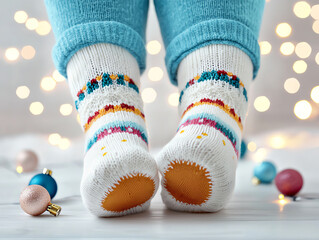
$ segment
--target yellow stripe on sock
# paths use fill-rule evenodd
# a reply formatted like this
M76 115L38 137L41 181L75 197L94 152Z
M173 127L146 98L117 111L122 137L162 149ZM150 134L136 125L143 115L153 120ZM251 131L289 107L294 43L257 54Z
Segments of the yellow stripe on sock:
M134 111L131 109L126 108L122 108L121 105L115 105L113 109L109 109L107 112L104 108L99 110L99 114L93 118L90 122L85 124L83 128L84 128L85 132L89 130L89 129L96 120L109 113L113 113L121 111L131 112L139 116L145 121L145 118L142 113L139 109L135 108Z
M231 118L235 120L241 130L242 132L243 130L243 126L241 122L240 120L239 122L239 117L236 113L235 116L232 113L231 115L230 109L231 109L228 105L224 104L224 106L219 105L218 103L202 102L199 101L192 104L192 107L188 107L183 113L181 118L183 118L187 112L197 106L203 105L207 105L216 106L218 107L228 114Z

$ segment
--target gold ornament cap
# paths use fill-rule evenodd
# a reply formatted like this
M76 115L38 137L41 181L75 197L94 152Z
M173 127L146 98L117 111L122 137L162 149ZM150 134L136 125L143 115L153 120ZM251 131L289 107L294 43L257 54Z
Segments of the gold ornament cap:
M52 176L52 170L45 168L43 170L43 174L49 175Z
M261 183L259 179L257 177L253 177L251 181L252 181L252 184L256 186L260 184Z
M59 216L60 213L62 209L61 207L55 204L50 203L47 208L47 211L54 216L57 216L55 217Z

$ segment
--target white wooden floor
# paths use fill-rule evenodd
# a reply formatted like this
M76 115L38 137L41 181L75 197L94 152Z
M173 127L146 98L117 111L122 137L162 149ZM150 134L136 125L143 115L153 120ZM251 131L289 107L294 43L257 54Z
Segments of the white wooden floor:
M290 202L283 206L276 202L278 193L274 185L254 186L250 183L253 166L253 161L241 161L238 165L237 184L235 192L231 201L223 211L212 214L194 214L169 211L163 206L159 193L153 201L150 210L144 213L118 218L107 219L97 218L89 214L83 206L79 194L79 185L82 169L79 163L69 163L63 167L51 165L54 174L59 186L58 194L54 202L62 206L62 212L60 216L55 218L47 213L39 217L32 217L25 214L17 203L20 192L34 174L27 174L19 175L0 167L0 238L6 239L13 238L27 238L31 239L42 238L109 238L124 239L128 238L139 239L197 239L201 238L208 239L319 239L319 200L305 200L297 202ZM319 178L314 177L312 181L308 182L302 194L306 194L312 190L319 192Z

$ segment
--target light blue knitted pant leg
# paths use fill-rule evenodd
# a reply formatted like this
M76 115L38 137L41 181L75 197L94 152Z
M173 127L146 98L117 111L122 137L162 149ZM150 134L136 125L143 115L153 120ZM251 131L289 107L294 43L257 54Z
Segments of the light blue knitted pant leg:
M250 57L253 64L255 77L259 69L260 55L258 41L257 42L261 22L264 5L264 0L154 0L157 14L160 24L162 35L166 48L166 62L168 73L173 84L177 85L176 75L178 67L183 58L193 51L204 46L212 44L227 44L235 46L241 49Z
M56 66L60 73L66 77L66 67L71 57L81 48L98 43L109 43L121 46L129 51L136 59L142 73L145 68L145 60L146 52L144 47L145 37L145 31L149 0L45 0L47 10L54 34L56 38L56 44L53 50L53 59Z

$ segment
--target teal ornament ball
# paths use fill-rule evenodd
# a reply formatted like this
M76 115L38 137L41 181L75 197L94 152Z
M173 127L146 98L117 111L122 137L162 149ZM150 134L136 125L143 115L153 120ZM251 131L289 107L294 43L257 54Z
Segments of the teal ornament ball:
M51 175L52 175L52 171L48 169L45 168L42 173L36 175L30 180L29 185L39 185L43 187L49 192L51 199L53 199L57 192L58 186L57 188L57 184L55 180Z
M263 161L261 164L257 165L254 169L254 176L259 179L261 183L269 184L270 183L275 179L277 171L275 166L272 162L268 161Z
M245 141L243 139L241 143L241 148L240 157L241 159L244 158L247 152L247 145Z

